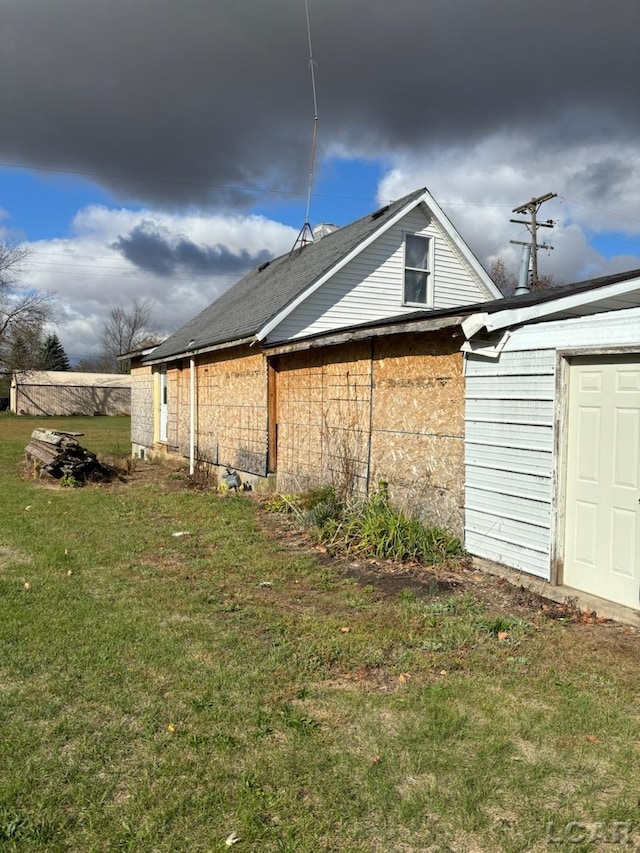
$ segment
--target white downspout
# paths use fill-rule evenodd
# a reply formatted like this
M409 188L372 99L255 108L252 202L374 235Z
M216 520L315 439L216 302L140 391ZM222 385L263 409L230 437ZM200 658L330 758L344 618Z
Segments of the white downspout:
M190 359L190 431L189 454L189 472L192 477L195 470L195 407L196 403L195 398L196 387L195 364L195 360L192 356Z

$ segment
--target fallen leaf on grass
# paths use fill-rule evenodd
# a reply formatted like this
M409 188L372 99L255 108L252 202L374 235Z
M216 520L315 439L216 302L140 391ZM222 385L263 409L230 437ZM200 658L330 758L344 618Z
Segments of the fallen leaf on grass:
M497 635L498 640L501 642L509 638L509 632L505 631L500 631Z
M351 629L351 628L347 626L344 626L340 628L340 631L343 633L350 633Z
M595 736L585 735L584 740L589 743L599 744L601 742L599 738Z
M380 755L376 755L370 760L370 764L373 765L380 763L382 759Z
M31 584L29 582L25 582L24 584L24 588L25 590L29 590L31 588Z
M235 844L240 840L236 832L232 832L227 838L225 842L226 846L229 847L233 846Z
M410 673L401 673L398 677L398 681L401 683L406 683L411 677Z

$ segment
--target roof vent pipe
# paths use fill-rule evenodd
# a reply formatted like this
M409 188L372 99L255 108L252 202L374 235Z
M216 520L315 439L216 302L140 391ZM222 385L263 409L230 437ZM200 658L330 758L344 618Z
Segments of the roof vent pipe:
M517 296L528 294L530 292L529 283L529 271L531 256L531 245L522 243L522 250L521 259L518 277L518 285L515 291L514 295Z

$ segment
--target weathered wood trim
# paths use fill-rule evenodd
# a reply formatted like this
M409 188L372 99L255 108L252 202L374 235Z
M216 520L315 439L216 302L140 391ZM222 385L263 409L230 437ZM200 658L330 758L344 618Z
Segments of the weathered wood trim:
M330 346L352 343L390 335L406 334L416 332L428 332L437 331L461 325L466 315L457 315L443 318L430 318L354 331L323 335L313 339L307 339L285 344L262 345L262 350L270 355L283 354Z
M552 471L551 515L550 536L550 583L557 585L563 583L566 489L566 468L568 421L569 359L562 351L556 351L556 358L554 425L554 440L553 457L555 461Z
M631 345L605 346L558 349L558 355L566 359L573 358L606 356L627 355L640 354L640 344L635 344Z

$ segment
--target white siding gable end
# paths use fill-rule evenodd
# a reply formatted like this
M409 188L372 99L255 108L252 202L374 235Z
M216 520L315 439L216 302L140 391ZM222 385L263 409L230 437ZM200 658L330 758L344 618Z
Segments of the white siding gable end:
M295 307L268 335L268 342L290 340L420 311L417 305L403 305L404 259L405 234L417 234L431 238L431 274L433 282L433 309L453 308L494 298L495 294L489 291L486 283L463 254L436 216L432 216L425 205L420 204L408 212Z

